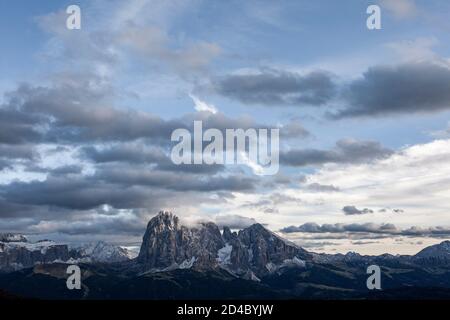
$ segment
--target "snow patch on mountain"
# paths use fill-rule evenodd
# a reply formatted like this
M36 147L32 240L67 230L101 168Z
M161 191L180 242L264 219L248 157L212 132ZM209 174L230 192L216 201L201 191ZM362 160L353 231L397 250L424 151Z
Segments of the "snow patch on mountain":
M179 264L178 268L181 269L188 269L192 268L192 267L197 259L196 257L191 257L191 259L189 260L185 260L180 264Z
M227 243L224 247L218 250L218 256L217 261L218 261L220 265L226 265L230 264L230 261L232 249L232 245L231 245Z
M45 255L49 249L49 248L53 247L57 245L54 241L48 240L43 240L35 243L23 242L7 242L3 243L3 248L2 252L5 252L19 248L23 248L29 251L38 251L42 254Z
M306 267L306 262L302 260L297 257L293 257L292 259L286 259L280 264L275 264L271 262L267 263L266 265L266 269L267 269L269 273L273 273L283 268L302 268Z
M118 262L125 261L130 259L130 254L128 250L124 248L103 242L104 241L100 241L95 243L89 243L77 246L71 246L71 249L77 251L81 259L86 258L93 262Z

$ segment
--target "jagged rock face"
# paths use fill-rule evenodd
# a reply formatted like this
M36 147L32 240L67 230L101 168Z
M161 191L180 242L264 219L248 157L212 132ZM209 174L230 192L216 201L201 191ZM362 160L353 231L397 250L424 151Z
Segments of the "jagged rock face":
M27 242L28 240L26 237L20 234L8 233L0 233L0 242Z
M246 251L241 247L247 248L250 268L256 273L260 275L271 271L271 266L283 264L286 260L290 260L295 258L305 260L311 260L311 256L308 252L292 243L290 243L282 239L259 224L255 224L240 231L237 237L240 243L236 248L237 253L238 252ZM240 260L245 259L245 254L242 255L235 258ZM239 264L236 260L234 263Z
M237 238L237 234L236 233L232 233L229 227L225 226L223 229L222 238L223 236L224 241L228 242L232 241L232 240Z
M250 266L250 254L248 249L240 240L236 232L232 233L228 227L224 227L222 236L224 240L227 244L231 245L232 249L230 256L229 264L230 269L239 272L244 272L248 270Z
M51 263L55 261L67 261L70 257L68 247L67 245L47 244L30 244L24 245L24 243L0 243L0 270L6 271L19 269L33 266L39 263L45 264L46 263Z
M78 247L72 248L65 244L58 244L49 240L41 240L37 242L30 242L23 236L11 234L7 234L3 239L8 241L0 241L0 272L7 272L21 269L31 267L38 264L49 264L57 262L95 262L108 263L125 261L130 259L127 250L120 247L109 244L103 242L99 242Z
M160 212L157 216L150 221L146 231L138 258L138 261L150 268L166 268L175 265L180 265L192 260L197 268L208 267L217 264L217 253L225 244L218 228L214 223L203 223L199 227L189 228L180 224L178 217L168 212Z
M222 235L215 223L203 223L200 227L190 228L181 225L178 218L170 213L161 212L149 222L138 259L139 262L145 264L148 269L164 269L169 267L187 265L188 261L193 261L192 266L199 268L213 268L219 266L224 267L233 272L241 274L252 272L258 275L263 275L292 259L310 260L311 256L308 252L282 239L259 224L256 224L237 233L225 227Z

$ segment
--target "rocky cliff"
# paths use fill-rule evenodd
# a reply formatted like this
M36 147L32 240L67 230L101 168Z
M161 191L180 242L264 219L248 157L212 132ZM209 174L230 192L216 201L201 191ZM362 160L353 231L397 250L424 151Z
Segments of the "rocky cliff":
M238 274L249 274L250 278L254 274L260 276L274 271L291 263L300 265L311 259L311 255L306 251L292 243L282 239L259 224L255 224L236 233L225 227L222 234L217 226L212 222L200 224L194 227L188 227L181 224L179 218L168 212L161 212L148 223L137 262L144 264L148 269L164 269L193 267L199 269L221 267Z
M139 262L144 264L149 268L157 268L161 269L175 267L189 267L195 264L198 268L214 266L217 265L217 253L225 244L222 238L219 228L213 223L203 223L198 226L191 228L181 225L179 218L168 212L160 212L155 218L151 219L148 224L138 258Z

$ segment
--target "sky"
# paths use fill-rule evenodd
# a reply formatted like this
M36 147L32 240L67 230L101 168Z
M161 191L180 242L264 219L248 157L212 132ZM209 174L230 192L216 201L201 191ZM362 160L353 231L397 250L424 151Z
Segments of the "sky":
M0 68L0 232L16 232L68 242L104 240L125 245L139 244L149 219L162 210L172 211L188 225L206 220L238 230L257 222L311 251L332 253L353 251L368 254L414 254L426 246L450 238L450 46L450 2L442 0L263 1L149 0L40 1L0 0L0 38L2 42ZM280 128L280 171L274 176L259 176L246 165L176 165L170 160L171 134L176 128L192 128L194 120L202 120L204 128ZM67 6L75 4L81 8L81 30L67 30ZM381 8L381 30L368 30L366 7L374 4Z

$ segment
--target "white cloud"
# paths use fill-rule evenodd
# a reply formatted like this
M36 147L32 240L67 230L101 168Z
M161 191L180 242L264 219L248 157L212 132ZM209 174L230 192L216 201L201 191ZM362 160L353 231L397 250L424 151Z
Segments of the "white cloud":
M439 130L428 132L430 136L437 138L445 138L449 136L450 136L450 122L448 122L446 128Z
M195 110L201 112L209 112L215 114L219 111L217 109L214 105L206 103L206 102L199 99L199 98L192 94L189 94L189 96L193 101L195 106Z
M400 208L406 210L407 220L403 215L393 215L377 214L371 217L379 222L389 222L406 226L413 225L420 225L425 226L438 225L449 226L450 222L448 215L450 208L448 201L450 194L450 140L436 140L429 143L407 147L387 159L378 161L368 164L343 166L335 165L328 165L309 177L310 181L323 184L334 184L339 186L342 192L327 196L327 202L332 202L332 206L337 211L341 205L351 205L369 207L377 209L386 206Z
M424 228L439 226L450 227L450 204L448 200L450 196L450 139L447 140L436 140L429 143L406 147L384 160L378 160L365 164L330 164L307 176L307 183L339 186L340 192L325 191L317 192L298 187L278 188L251 194L234 193L233 201L216 207L218 211L225 213L232 212L239 215L253 218L259 222L266 223L272 231L291 225L300 225L307 222L326 223L391 223L402 229L417 225ZM263 203L270 195L276 193L299 201L283 201L276 204L277 214L267 214L247 204L252 203ZM366 215L349 216L342 213L342 208L348 205L373 209L373 213ZM393 246L389 251L403 253L417 251L417 246L406 244ZM373 253L382 253L386 247L373 245ZM387 207L405 210L401 213L395 213L391 210L380 210ZM367 247L364 252L368 253L371 249ZM361 249L366 246L358 246L357 250ZM337 247L329 247L330 250Z
M396 42L391 42L386 45L391 50L402 60L409 62L414 62L428 60L433 60L438 59L438 55L433 51L433 47L438 44L438 40L434 37L423 37L412 40L408 40Z

